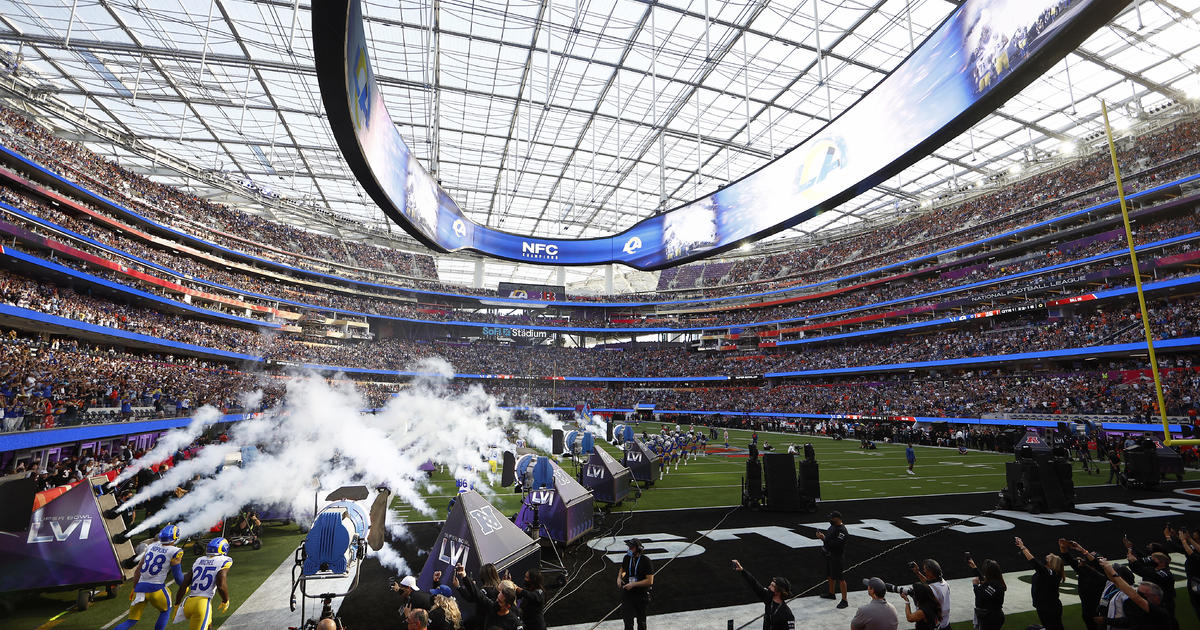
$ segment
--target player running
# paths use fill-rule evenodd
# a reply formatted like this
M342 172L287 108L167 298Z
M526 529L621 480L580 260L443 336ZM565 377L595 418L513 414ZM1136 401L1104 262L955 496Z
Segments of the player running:
M179 537L179 528L174 525L167 525L158 534L157 541L151 544L144 553L142 561L135 571L135 586L130 596L130 606L127 620L115 628L115 630L128 630L139 622L147 602L160 612L155 624L155 630L165 630L169 621L172 604L166 581L168 576L172 577L177 585L184 581L181 566L184 553L182 549L175 545Z
M216 610L223 613L228 609L230 598L227 583L227 575L233 560L227 555L231 544L224 538L215 538L207 544L206 555L195 561L191 572L179 585L177 591L177 600L181 601L184 615L188 620L190 630L209 630L213 614L211 601L215 592L220 595L222 602Z

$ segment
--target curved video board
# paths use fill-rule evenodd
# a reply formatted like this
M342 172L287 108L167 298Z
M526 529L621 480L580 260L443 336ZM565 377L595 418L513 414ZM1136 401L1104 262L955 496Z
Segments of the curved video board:
M860 194L908 166L974 124L1029 83L1127 5L1129 0L965 0L916 50L874 88L817 133L771 163L708 196L644 220L613 236L588 239L552 239L503 232L471 221L417 161L389 117L370 62L359 0L327 0L313 4L314 51L321 92L332 130L354 174L388 216L423 243L440 252L471 250L499 258L536 264L575 265L619 263L640 269L659 269L710 256L801 223Z

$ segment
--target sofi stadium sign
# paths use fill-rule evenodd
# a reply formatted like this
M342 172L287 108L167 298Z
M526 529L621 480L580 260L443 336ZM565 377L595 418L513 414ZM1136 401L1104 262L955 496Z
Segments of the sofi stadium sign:
M878 184L936 149L1000 106L1125 7L1129 0L964 0L911 55L855 103L805 141L758 170L709 195L641 221L615 235L589 239L545 239L495 230L471 220L414 156L401 137L383 101L370 59L360 0L326 0L312 4L315 61L324 104L338 145L359 181L388 216L423 243L438 251L472 250L495 257L538 264L571 265L619 263L641 269L659 269L715 254L804 222Z
M480 328L482 336L516 338L546 338L550 336L552 332L544 330L504 327L484 327Z

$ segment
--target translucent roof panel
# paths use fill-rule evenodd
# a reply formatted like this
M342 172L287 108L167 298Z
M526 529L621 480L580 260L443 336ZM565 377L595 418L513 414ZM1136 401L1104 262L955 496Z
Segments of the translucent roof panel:
M492 227L546 236L591 237L616 232L660 210L689 202L759 168L815 132L881 80L957 6L944 0L807 0L744 2L720 0L506 0L502 2L365 0L367 26L384 98L404 139L471 217ZM310 3L281 0L0 0L0 44L77 112L207 172L272 191L302 205L288 209L288 220L315 230L332 231L329 213L362 224L365 234L396 233L352 178L326 125L313 66ZM850 225L1037 162L1097 131L1100 98L1112 104L1114 121L1126 124L1163 112L1194 108L1200 93L1200 27L1195 6L1147 0L1134 3L1059 64L978 125L873 190L776 238L788 238ZM210 194L210 185L91 135L89 147L164 180ZM489 261L486 277L545 281L554 271ZM445 280L469 282L474 262L452 255L439 263ZM252 198L228 200L253 212L271 211L272 199ZM572 269L571 279L604 273Z

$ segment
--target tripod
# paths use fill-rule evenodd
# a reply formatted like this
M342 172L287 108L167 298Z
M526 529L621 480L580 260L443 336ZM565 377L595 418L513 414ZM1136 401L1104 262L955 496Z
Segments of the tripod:
M544 559L539 554L539 569L545 578L553 574L557 576L555 583L559 586L566 583L567 575L567 570L560 551L552 538L540 536L541 524L539 513L540 504L530 501L527 495L526 499L532 511L532 519L525 532L544 550L548 547L553 556L552 560ZM549 578L545 583L550 584Z

